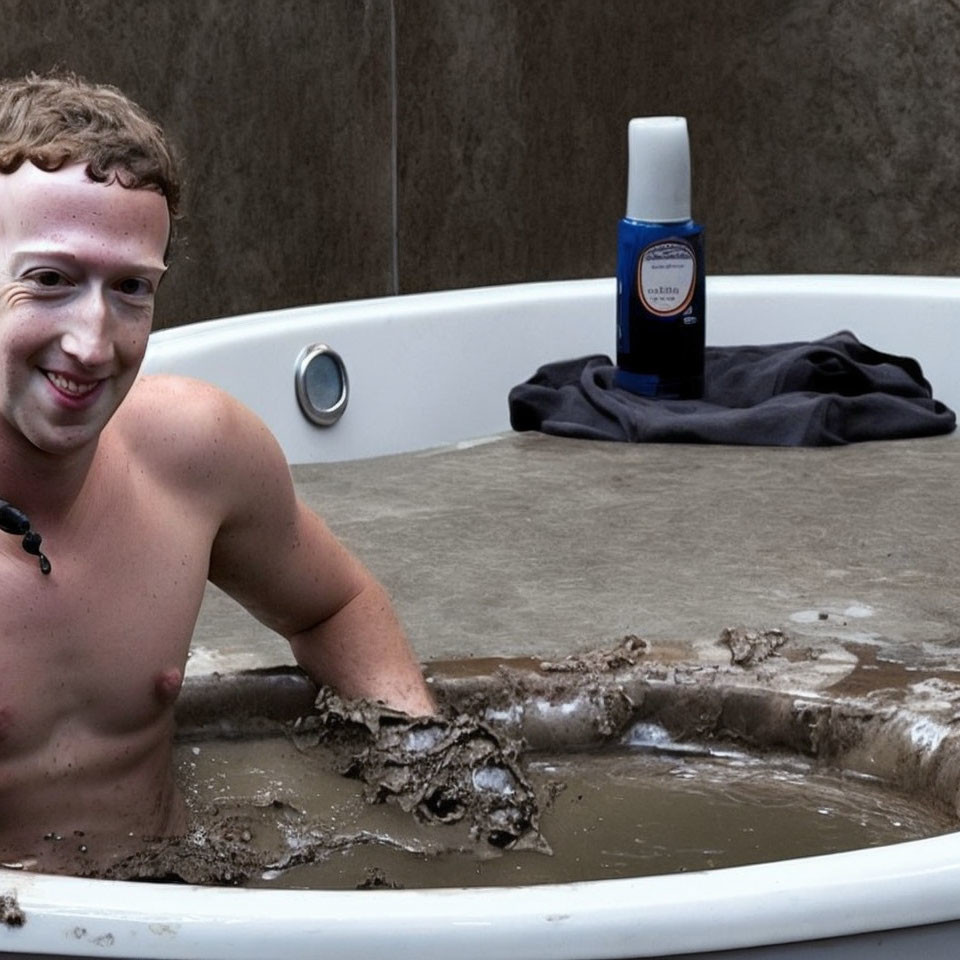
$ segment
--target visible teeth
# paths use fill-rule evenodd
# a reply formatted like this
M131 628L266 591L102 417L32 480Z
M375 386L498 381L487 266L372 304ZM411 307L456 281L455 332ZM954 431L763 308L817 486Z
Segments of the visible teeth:
M87 394L97 386L96 382L82 384L69 379L58 373L46 371L46 376L58 389L75 396L81 396Z

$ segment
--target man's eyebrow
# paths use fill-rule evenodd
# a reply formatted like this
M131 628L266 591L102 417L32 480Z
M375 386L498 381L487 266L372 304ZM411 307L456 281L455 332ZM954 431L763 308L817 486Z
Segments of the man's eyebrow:
M9 262L14 273L24 262L35 259L43 261L75 264L82 259L70 251L53 246L41 246L13 251ZM148 276L161 276L168 270L168 265L161 260L123 264L122 273L133 275L142 274Z

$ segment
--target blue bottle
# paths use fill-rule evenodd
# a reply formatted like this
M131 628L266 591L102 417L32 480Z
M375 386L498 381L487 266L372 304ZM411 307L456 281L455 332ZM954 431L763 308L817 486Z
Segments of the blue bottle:
M705 323L705 297L703 228L691 219L690 204L691 188L689 140L685 117L651 117L631 119L628 130L629 168L626 216L619 222L617 290L617 385L640 395L660 398L685 399L702 397L703 387Z

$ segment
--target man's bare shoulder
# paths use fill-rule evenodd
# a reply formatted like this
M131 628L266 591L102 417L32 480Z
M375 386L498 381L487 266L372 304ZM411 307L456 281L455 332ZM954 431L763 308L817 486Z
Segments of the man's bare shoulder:
M204 381L174 375L149 375L138 379L115 416L113 426L122 437L125 448L137 459L159 471L172 470L181 484L195 475L197 479L214 479L223 471L232 471L244 463L249 468L265 455L272 461L276 458L276 443L261 420L241 403L222 390Z

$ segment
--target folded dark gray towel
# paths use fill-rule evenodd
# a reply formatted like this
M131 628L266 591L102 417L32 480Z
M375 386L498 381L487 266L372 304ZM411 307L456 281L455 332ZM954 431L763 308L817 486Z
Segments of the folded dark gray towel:
M509 397L511 424L515 430L536 430L560 436L637 442L688 442L799 446L834 445L860 441L934 435L954 430L956 414L935 399L917 361L882 353L860 342L851 332L842 331L821 340L759 346L708 347L705 352L705 391L701 400L663 400L637 396L614 385L614 367L609 357L598 355L543 365L531 379L511 390Z

